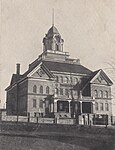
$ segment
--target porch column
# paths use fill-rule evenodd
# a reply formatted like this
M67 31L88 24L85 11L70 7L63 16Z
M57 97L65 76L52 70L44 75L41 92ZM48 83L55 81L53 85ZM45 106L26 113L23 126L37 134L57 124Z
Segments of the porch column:
M82 101L80 101L80 110L82 114Z
M57 100L54 100L54 112L57 112Z
M71 110L70 101L68 101L69 103L69 113L71 113Z

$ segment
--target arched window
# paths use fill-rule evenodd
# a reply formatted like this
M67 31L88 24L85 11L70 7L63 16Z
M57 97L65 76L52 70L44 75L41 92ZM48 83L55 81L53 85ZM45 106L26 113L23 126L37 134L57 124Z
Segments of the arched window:
M39 103L39 108L43 108L43 100L40 100Z
M78 82L78 78L75 78L75 84L79 83Z
M73 83L73 80L71 76L70 78L70 82Z
M55 47L58 52L59 50L59 45L57 44L56 43Z
M63 77L61 75L60 80L60 82L63 83Z
M58 88L55 89L55 94L57 94L58 96L59 90L58 92Z
M95 110L98 110L98 104L99 103L95 102Z
M98 91L96 90L95 89L94 94L95 98L99 97L98 96Z
M103 103L100 103L100 110L103 111L104 107L103 108Z
M37 93L37 86L35 84L33 87L33 92L36 93Z
M58 76L54 77L56 78L56 82L60 81L59 80Z
M46 94L49 94L49 86L47 86L46 89Z
M65 77L65 83L68 83L69 81L68 77Z
M108 98L108 91L105 91L105 98Z
M103 98L103 91L99 91L99 97L102 98Z
M43 86L40 86L40 93L43 94Z
M108 111L109 111L109 104L107 103L105 103L105 110Z

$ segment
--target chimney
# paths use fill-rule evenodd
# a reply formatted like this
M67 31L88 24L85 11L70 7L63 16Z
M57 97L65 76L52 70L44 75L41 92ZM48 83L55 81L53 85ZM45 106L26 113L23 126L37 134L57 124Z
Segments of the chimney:
M16 64L16 74L20 75L20 64Z

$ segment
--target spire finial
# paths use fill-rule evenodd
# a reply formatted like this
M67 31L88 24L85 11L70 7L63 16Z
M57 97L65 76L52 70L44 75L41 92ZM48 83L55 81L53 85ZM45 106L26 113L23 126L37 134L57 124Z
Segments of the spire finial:
M52 10L52 26L54 26L54 7Z

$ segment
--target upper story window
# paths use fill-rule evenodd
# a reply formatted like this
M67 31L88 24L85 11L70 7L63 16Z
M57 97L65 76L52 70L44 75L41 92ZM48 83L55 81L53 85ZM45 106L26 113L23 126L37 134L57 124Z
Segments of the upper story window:
M59 45L57 44L55 45L56 51L59 51Z
M33 107L36 108L36 99L33 99Z
M70 82L73 83L73 80L71 76L70 78Z
M60 80L60 82L63 83L63 77L61 75Z
M58 76L54 77L56 78L56 82L59 82L59 80Z
M43 100L40 100L39 103L39 107L42 108L43 108Z
M107 103L105 103L105 110L108 111L109 111L109 104Z
M96 90L95 89L94 94L95 98L99 97L98 96L98 91Z
M99 91L99 97L102 98L103 98L103 91Z
M103 111L104 110L103 103L100 103L100 110Z
M65 77L65 83L68 83L69 81L68 77Z
M108 91L105 91L105 98L108 98Z
M55 90L55 94L57 94L58 96L59 92L57 87Z
M98 110L98 104L99 103L95 102L95 110Z
M37 86L35 84L33 87L33 92L36 93L37 93Z
M46 94L49 94L49 86L47 86L46 89Z
M78 82L78 78L73 79L75 80L75 84L79 83Z
M40 93L43 94L43 86L40 86Z

